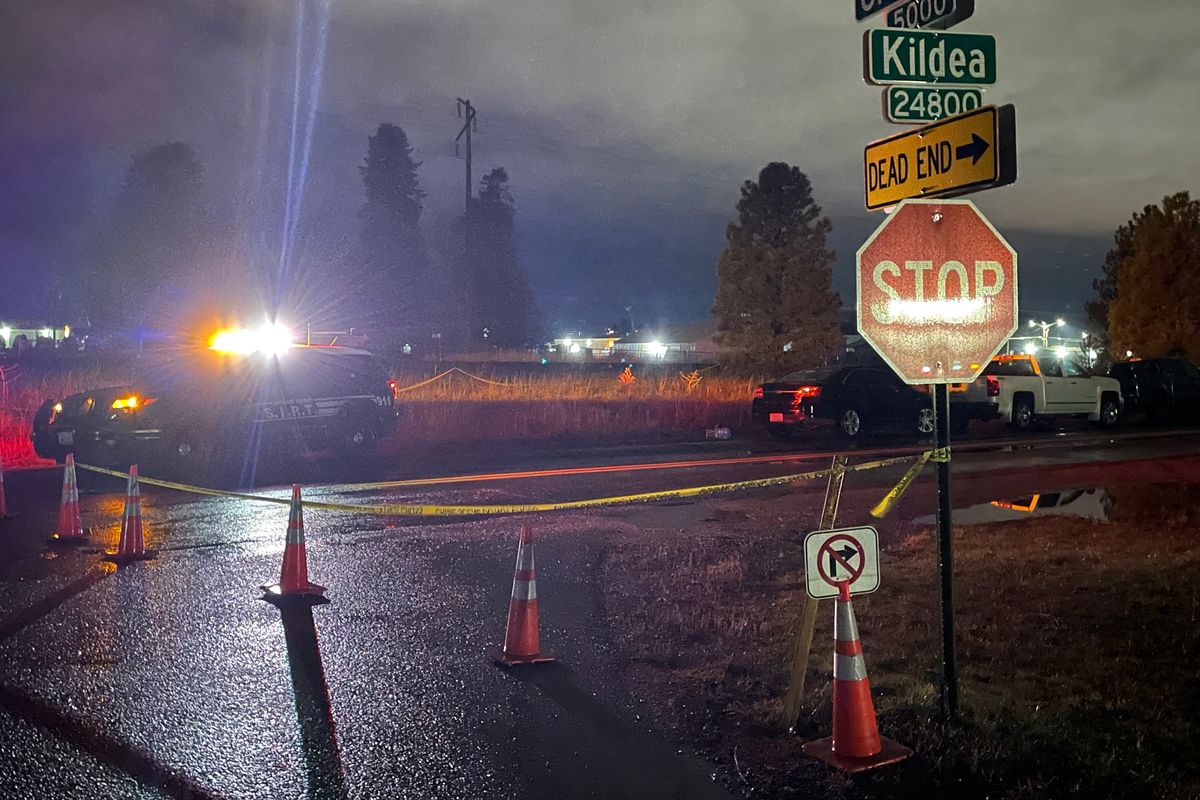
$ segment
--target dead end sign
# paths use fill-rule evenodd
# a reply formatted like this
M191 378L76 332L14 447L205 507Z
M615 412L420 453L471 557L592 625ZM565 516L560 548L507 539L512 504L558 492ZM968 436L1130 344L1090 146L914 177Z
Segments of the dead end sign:
M880 584L878 533L873 527L862 527L818 531L808 534L805 540L806 591L811 598L820 599L837 596L839 583L848 582L851 594L867 594L876 591Z

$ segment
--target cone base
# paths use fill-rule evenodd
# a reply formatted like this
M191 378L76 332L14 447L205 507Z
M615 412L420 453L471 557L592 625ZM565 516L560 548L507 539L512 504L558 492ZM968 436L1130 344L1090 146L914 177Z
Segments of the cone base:
M902 761L914 753L911 749L899 743L880 736L881 748L879 753L866 757L841 756L833 751L833 738L829 737L803 744L803 750L807 755L822 761L844 772L852 774Z
M553 655L546 653L541 653L531 656L518 656L506 654L501 649L495 649L489 652L490 658L496 665L506 669L522 666L550 663L558 661Z
M48 537L48 544L55 547L72 547L86 545L89 541L88 535L78 536L62 536L56 533Z
M121 566L137 561L142 561L151 560L157 557L159 551L147 549L141 554L134 555L130 554L123 554L116 551L106 551L101 554L102 560L113 562Z
M265 585L258 587L265 593L260 599L280 608L302 606L312 606L330 604L330 599L324 596L326 588L317 584L309 582L303 590L297 591L284 592L279 584L271 585Z

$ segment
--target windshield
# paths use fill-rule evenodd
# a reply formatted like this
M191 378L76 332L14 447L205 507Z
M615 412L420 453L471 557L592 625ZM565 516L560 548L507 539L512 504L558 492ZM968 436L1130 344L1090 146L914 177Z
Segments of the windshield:
M984 375L995 376L1035 376L1036 374L1031 361L1021 359L1017 360L993 360L984 371Z

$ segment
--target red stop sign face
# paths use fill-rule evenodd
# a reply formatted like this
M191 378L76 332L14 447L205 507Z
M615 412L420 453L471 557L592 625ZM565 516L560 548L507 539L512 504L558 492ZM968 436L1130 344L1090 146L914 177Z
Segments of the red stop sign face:
M948 383L975 380L1018 327L1017 254L969 200L906 200L884 221L857 253L857 312L859 332L908 384Z

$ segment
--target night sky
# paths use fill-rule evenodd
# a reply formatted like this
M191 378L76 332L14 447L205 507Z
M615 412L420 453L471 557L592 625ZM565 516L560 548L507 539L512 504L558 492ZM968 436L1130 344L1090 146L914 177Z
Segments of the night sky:
M454 157L455 96L477 104L476 176L499 164L510 172L522 255L547 320L602 325L630 305L636 324L703 319L713 299L715 261L742 182L771 160L790 161L810 175L817 199L833 222L837 289L852 303L854 251L882 217L862 210L862 145L900 130L880 116L880 89L861 82L861 34L850 0L519 0L271 0L8 0L0 17L0 240L0 313L29 313L22 289L95 236L133 152L173 139L194 144L205 167L207 190L217 214L260 252L278 246L291 172L293 204L300 204L296 258L325 264L354 235L362 191L357 171L369 135L381 121L404 126L421 160L429 237L436 242L462 204L462 161ZM1143 206L1177 190L1199 190L1200 14L1193 0L1055 2L979 0L975 16L955 30L993 33L998 38L998 81L984 101L1017 106L1020 177L1015 186L972 196L1021 254L1023 307L1030 312L1076 314L1086 299L1115 227ZM298 177L306 148L310 155L302 188Z

